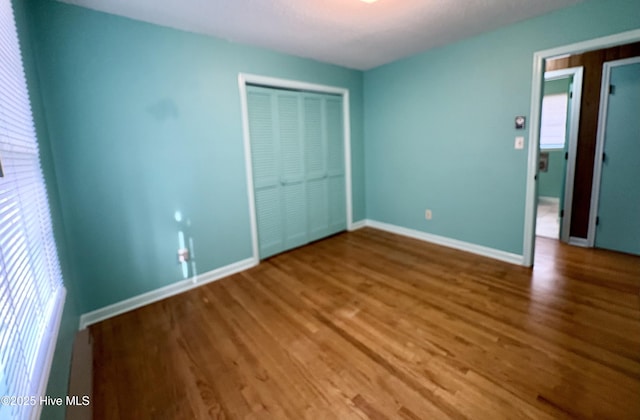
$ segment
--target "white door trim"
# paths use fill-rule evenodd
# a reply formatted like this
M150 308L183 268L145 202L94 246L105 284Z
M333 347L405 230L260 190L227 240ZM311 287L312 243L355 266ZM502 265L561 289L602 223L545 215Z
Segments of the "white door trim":
M542 95L542 84L545 60L551 58L562 55L579 53L587 51L640 41L640 29L629 31L551 49L535 52L533 56L533 68L530 110L529 139L525 210L523 253L524 260L522 265L529 266L533 265L535 239L535 224L537 196L537 187L536 178L538 171L540 110Z
M345 183L347 222L347 230L353 230L352 201L352 185L351 158L349 90L344 88L310 83L300 81L243 73L238 73L238 80L242 112L243 135L245 156L245 164L251 228L253 257L259 261L259 254L257 224L254 191L250 140L246 84L254 84L277 88L292 89L341 95L343 100L343 127L345 170Z
M564 214L562 220L562 235L560 239L564 242L569 242L571 217L575 170L575 163L577 152L577 147L579 127L581 101L583 77L584 70L583 66L575 67L545 72L544 77L545 81L564 79L573 76L572 96L571 101L571 115L568 116L570 122L568 144L568 155L565 170L565 178L564 199L563 203L564 209Z
M595 246L596 227L596 221L598 214L602 169L602 158L604 151L606 126L606 122L608 113L609 89L612 68L630 64L640 63L640 57L629 58L605 62L603 66L598 119L595 156L594 163L594 172L590 208L588 234L587 240L589 248Z

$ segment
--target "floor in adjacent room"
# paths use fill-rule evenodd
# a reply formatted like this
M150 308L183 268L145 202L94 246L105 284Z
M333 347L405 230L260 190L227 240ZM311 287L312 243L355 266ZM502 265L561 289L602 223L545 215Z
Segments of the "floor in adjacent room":
M536 235L539 236L555 239L559 238L560 225L559 210L559 199L548 197L539 197L538 202L536 222Z
M534 270L366 228L343 234L270 258L253 269L91 326L94 342L94 393L92 402L95 419L207 419L211 418L258 419L426 419L466 417L480 419L551 418L640 419L640 258L612 252L567 246L556 240L538 238Z

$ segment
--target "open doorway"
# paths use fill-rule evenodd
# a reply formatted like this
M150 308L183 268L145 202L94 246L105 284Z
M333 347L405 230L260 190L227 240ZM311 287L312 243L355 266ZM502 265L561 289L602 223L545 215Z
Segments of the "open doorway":
M609 57L605 49L617 47L615 53L635 51L635 44L627 51L626 46L640 41L640 29L629 31L534 53L533 60L532 88L530 114L528 160L523 251L523 265L532 267L534 259L536 231L536 217L538 201L538 193L539 159L540 151L539 144L541 113L545 68L548 60L558 59L597 50L605 51L602 57L605 61L624 57ZM574 181L574 192L577 192L578 178L582 181L580 185L586 184L587 188L581 188L580 200L573 199L570 231L569 242L576 245L591 246L588 240L594 234L586 230L592 230L589 221L593 215L590 203L592 189L591 184L593 179L595 152L595 132L592 141L585 143L581 153L582 159L578 162ZM600 71L596 71L598 78L596 87L599 95ZM585 92L595 90L586 86L590 84L585 82ZM578 177L578 169L587 175ZM566 229L562 228L562 234L566 235ZM580 125L586 125L584 120ZM565 203L565 216L567 208Z
M537 204L536 235L569 242L570 238L571 211L575 169L576 148L578 135L582 90L583 66L545 72L542 96L540 134L539 170Z

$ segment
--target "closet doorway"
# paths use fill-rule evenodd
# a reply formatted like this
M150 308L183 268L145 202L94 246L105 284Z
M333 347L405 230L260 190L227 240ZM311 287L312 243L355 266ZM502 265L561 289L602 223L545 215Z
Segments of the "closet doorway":
M240 74L239 81L243 111L247 180L251 217L254 258L263 259L348 229L351 225L350 162L348 91L339 88Z

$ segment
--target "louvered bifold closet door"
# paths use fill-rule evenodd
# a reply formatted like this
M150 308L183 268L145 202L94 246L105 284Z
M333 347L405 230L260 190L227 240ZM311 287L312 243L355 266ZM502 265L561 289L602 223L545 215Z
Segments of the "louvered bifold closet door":
M345 230L347 226L346 207L346 196L344 140L343 102L341 97L337 96L326 96L324 100L324 108L327 151L327 174L328 206L329 210L328 219L328 234L333 234Z
M340 96L252 86L247 86L247 99L259 249L260 258L265 258L280 252L317 240L346 229L346 210L342 100Z
M304 154L304 143L302 139L302 121L300 93L288 91L281 91L276 94L278 109L278 137L280 149L280 159L281 165L280 180L284 222L284 249L290 249L308 243L307 234L307 212L305 199Z
M255 202L260 257L264 258L282 251L284 246L282 201L280 183L280 155L277 137L277 105L276 98L270 90L253 87L249 87L247 91L247 101L252 161Z
M307 206L309 237L310 242L329 235L329 211L327 178L328 174L327 155L327 149L324 99L322 95L314 94L304 94L304 134L307 192Z

